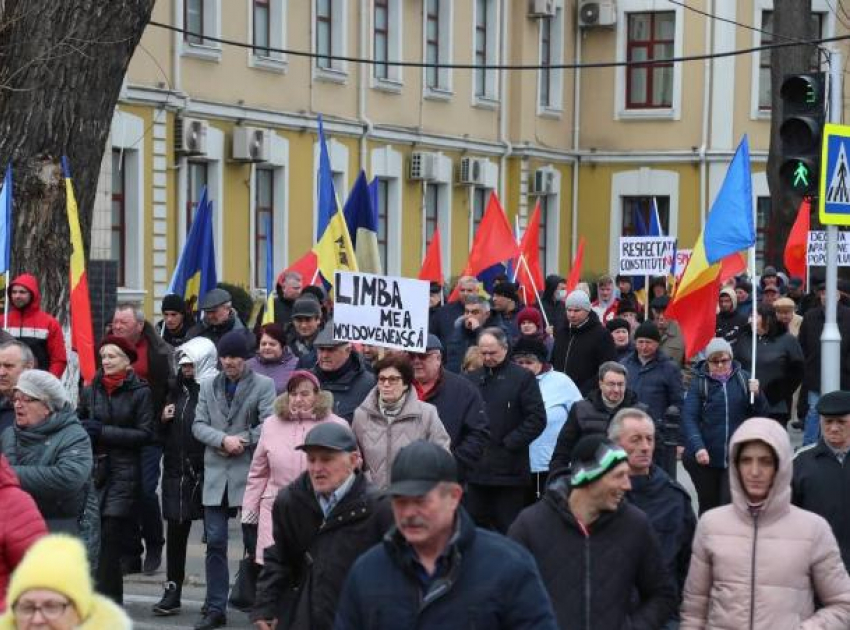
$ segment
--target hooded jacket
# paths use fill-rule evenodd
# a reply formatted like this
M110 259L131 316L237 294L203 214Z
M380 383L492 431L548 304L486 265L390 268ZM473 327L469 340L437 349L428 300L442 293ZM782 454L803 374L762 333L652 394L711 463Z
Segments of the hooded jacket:
M552 274L545 277L544 290L540 300L540 307L545 312L547 320L554 330L558 330L565 325L566 315L564 300L559 298L556 294L557 288L560 283L564 282L564 278L556 274Z
M66 348L61 326L55 318L41 310L41 295L37 279L32 274L22 274L15 278L10 284L7 290L7 299L10 307L7 321L4 315L0 315L0 327L5 327L9 333L27 344L35 356L37 368L47 370L58 378L62 378L67 362ZM16 285L23 287L29 291L32 297L29 303L20 310L11 303L11 288Z
M844 567L836 540L827 522L821 517L791 505L792 451L786 430L775 421L765 418L752 418L743 424L733 436L730 447L733 463L745 443L757 440L768 445L776 456L778 465L766 499L759 508L751 508L736 469L729 474L732 503L706 512L697 525L690 568L684 591L681 630L711 629L716 630L846 630L850 625L850 580Z
M716 324L715 337L723 338L734 346L740 334L747 326L747 317L737 311L737 296L733 288L727 287L720 291L720 295L725 295L731 299L732 305L732 310L727 312L719 310L716 317Z
M603 362L616 360L617 356L616 348L610 333L600 322L597 315L591 310L587 319L580 326L571 326L565 319L563 326L555 331L555 340L551 355L551 362L554 369L566 373L579 388L583 395L590 393L596 386L599 368Z

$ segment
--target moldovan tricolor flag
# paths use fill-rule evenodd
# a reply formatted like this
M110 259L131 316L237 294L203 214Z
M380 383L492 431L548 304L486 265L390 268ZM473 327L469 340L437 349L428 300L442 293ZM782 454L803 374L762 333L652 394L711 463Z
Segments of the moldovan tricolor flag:
M67 157L62 156L62 165L66 188L66 202L72 250L70 261L70 314L72 347L78 354L81 373L85 383L90 383L96 372L90 300L85 263L85 258L78 211Z

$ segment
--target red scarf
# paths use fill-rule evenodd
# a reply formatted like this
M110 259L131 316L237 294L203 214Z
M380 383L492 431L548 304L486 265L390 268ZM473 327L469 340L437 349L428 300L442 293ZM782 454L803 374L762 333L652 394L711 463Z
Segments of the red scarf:
M101 379L101 382L108 395L111 396L116 389L122 385L128 374L126 369L111 375L104 373Z

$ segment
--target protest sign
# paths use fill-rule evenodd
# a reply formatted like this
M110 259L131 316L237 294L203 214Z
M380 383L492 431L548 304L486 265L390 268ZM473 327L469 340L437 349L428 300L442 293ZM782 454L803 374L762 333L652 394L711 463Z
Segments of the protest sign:
M335 292L333 330L334 339L380 346L404 351L425 352L428 332L429 292L429 282L420 280L364 273L335 271Z
M826 266L826 257L827 235L826 231L809 231L808 235L807 256L807 264L810 266ZM838 266L850 266L850 239L847 231L838 231Z
M619 248L619 257L618 274L628 276L658 276L667 275L670 271L670 263L676 244L676 237L653 237L620 237Z
M673 275L678 278L684 271L691 257L693 250L689 249L681 249L676 251L676 260ZM669 270L670 264L670 256L665 258L665 264Z

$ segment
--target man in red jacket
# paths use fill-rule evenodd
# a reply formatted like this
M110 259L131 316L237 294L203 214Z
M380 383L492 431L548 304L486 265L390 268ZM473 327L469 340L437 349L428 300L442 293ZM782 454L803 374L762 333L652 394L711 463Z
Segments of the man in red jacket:
M10 302L7 322L4 315L0 315L0 326L6 329L9 333L27 344L35 356L37 368L49 371L58 378L62 378L67 362L66 348L61 326L55 318L40 309L41 296L37 280L32 274L21 274L10 283L7 296Z

